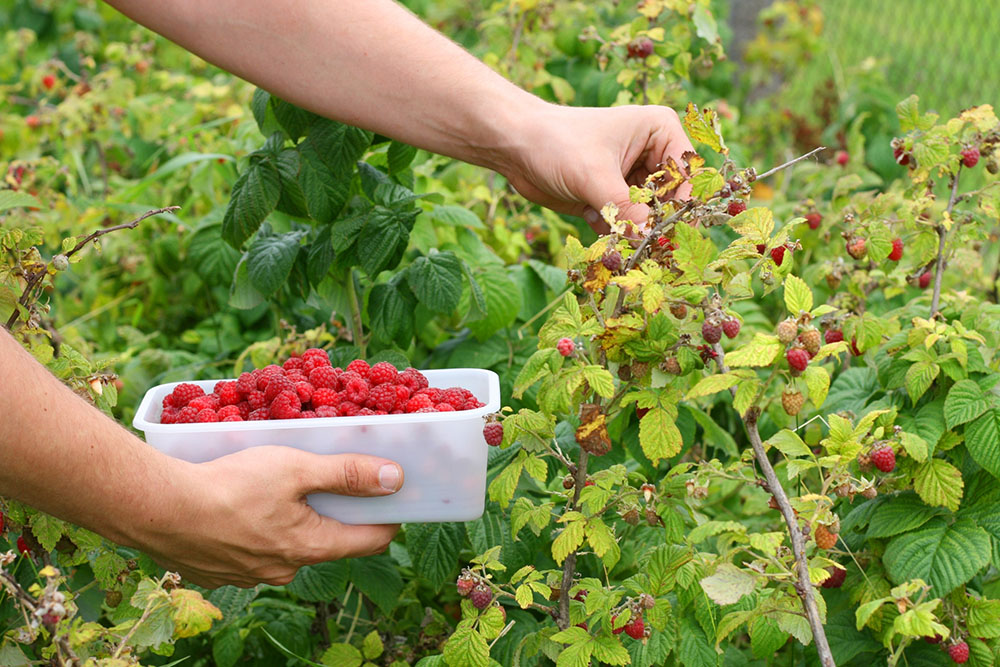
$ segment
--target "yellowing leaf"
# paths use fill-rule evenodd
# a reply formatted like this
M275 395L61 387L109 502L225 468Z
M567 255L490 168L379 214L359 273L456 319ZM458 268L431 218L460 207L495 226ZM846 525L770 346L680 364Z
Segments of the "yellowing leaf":
M222 614L220 610L202 597L200 593L189 589L175 589L170 592L170 602L172 609L172 615L175 626L175 636L179 638L191 637L211 629L213 619L222 621Z
M761 367L771 365L784 347L776 336L756 332L754 339L748 344L737 349L726 356L726 362L731 366Z
M720 125L717 113L711 109L706 109L699 113L697 106L689 102L683 120L685 128L690 138L694 141L698 141L707 145L717 152L728 154L728 149L725 145L721 135Z
M785 279L784 288L784 297L787 310L793 317L797 317L801 312L808 312L812 309L813 303L813 296L810 289L802 279L790 273Z

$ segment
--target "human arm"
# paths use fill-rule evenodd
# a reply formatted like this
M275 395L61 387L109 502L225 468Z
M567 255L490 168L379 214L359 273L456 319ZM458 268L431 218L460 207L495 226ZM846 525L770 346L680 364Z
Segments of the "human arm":
M628 203L628 184L637 184L670 155L677 161L691 146L674 111L666 107L575 108L549 104L515 86L392 0L288 0L280 3L267 0L161 0L107 0L123 13L206 59L291 102L329 118L369 129L413 145L499 171L527 198L561 212L585 216L594 227L602 228L595 213L609 201L619 205L622 218L643 221L648 211L645 205Z
M4 328L0 329L0 494L97 532L120 544L144 550L164 566L177 571L195 583L211 587L227 584L247 586L263 581L276 584L287 583L302 565L352 556L366 556L385 549L398 526L347 526L316 514L305 502L306 494L316 491L369 496L391 494L378 483L383 464L399 472L393 487L400 488L403 474L397 465L381 458L359 455L320 456L288 448L260 447L202 464L192 464L166 456L147 445L73 393L28 354Z

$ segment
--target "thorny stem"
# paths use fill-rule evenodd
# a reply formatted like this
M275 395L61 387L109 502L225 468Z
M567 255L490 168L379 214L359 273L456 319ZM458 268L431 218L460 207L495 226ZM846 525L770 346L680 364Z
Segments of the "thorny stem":
M813 635L819 657L823 667L836 667L815 600L813 588L810 580L808 563L805 554L805 542L795 514L768 458L759 434L757 422L760 410L754 405L741 417L758 464L763 472L770 491L774 497L787 526L796 562L797 579L795 587L801 601ZM713 346L717 354L717 362L720 372L728 373L729 369L725 364L725 354L720 344ZM735 396L735 388L730 388L731 393Z
M562 579L560 588L558 625L561 631L569 628L569 596L568 592L572 586L576 562L576 549L567 556L564 562ZM570 505L569 510L573 510L577 507L581 490L584 486L586 481L586 474L589 455L587 451L581 447L574 475L575 480L573 498Z
M71 257L91 242L107 234L124 229L134 229L141 221L152 216L179 210L180 206L169 206L162 208L148 211L129 222L97 230L80 241L70 250L64 254L67 259ZM48 262L39 269L32 272L26 276L26 284L18 303L20 307L27 307L33 293L38 284L48 272ZM11 331L19 316L19 308L15 308L4 326Z
M826 149L826 147L818 147L809 152L775 167L761 174L757 175L758 180L772 175L799 162L808 158L821 151Z
M935 228L939 237L938 251L935 263L935 269L933 293L930 311L930 317L934 317L938 310L943 273L944 263L944 256L948 231L940 222ZM951 185L951 192L945 214L950 215L954 206L958 199L957 193L960 173L963 165L959 163L958 169L952 178Z

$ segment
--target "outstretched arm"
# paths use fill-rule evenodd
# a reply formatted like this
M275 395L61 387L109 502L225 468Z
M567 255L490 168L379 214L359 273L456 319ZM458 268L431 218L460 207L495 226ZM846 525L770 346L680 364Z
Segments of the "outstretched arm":
M291 102L326 117L369 129L422 148L493 169L504 175L526 198L564 213L584 215L593 226L601 227L595 211L612 201L620 207L623 218L644 221L648 207L628 202L628 185L637 183L669 155L680 163L680 154L692 148L674 112L666 107L573 108L549 104L515 86L392 0L159 0L107 0L123 13L206 59Z
M317 491L364 496L387 495L402 486L401 471L396 464L376 457L357 455L319 456L287 448L255 448L197 466L166 456L141 441L81 399L30 356L5 329L0 331L0 493L92 530L120 544L141 549L198 584L213 587L225 584L288 583L299 566L346 557L370 555L386 548L398 526L347 526L316 514L305 502L305 495Z

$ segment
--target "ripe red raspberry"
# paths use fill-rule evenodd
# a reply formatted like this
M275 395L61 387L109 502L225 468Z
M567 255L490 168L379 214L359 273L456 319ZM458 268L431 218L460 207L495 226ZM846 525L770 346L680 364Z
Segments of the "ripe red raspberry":
M918 284L921 289L926 289L930 285L931 281L932 275L931 271L925 271L921 273L918 279Z
M238 414L234 414L236 415L231 415L223 418L218 421L222 422L241 422L245 420Z
M417 369L410 367L402 371L400 379L401 383L409 387L413 393L428 387L429 384L426 377Z
M25 124L31 129L37 129L41 124L41 119L36 115L29 115L25 117Z
M368 383L363 379L359 378L355 378L344 383L344 387L343 394L345 399L354 403L361 405L368 399L369 391Z
M499 422L491 422L484 425L483 434L487 444L491 446L498 446L502 443L503 437L503 425Z
M448 403L456 410L461 410L468 400L461 388L453 387L445 390L441 395L441 401Z
M785 255L786 250L785 246L779 246L771 250L771 257L777 266L781 266Z
M277 395L271 403L269 409L269 417L272 419L297 419L301 411L301 403L295 390L284 390Z
M219 420L224 420L228 417L233 416L241 417L240 413L240 409L235 405L227 405L219 409L217 413Z
M338 412L339 416L355 416L359 413L360 409L359 405L350 401L343 400L338 407Z
M601 260L604 267L613 273L621 269L623 262L621 253L616 250L611 250L603 255Z
M315 389L312 396L311 401L314 408L322 406L331 406L336 407L341 402L342 398L340 394L335 390L323 387Z
M805 370L808 364L809 360L808 352L802 348L791 348L786 353L786 358L790 367L795 370L801 372Z
M282 367L285 371L300 370L302 369L304 364L304 360L300 357L291 357L283 363Z
M764 244L757 244L756 246L756 250L759 255L763 255L765 253L766 249L766 245Z
M871 453L870 458L873 464L882 472L888 473L894 470L896 463L896 457L893 448L889 446L885 446L876 450Z
M251 407L248 401L244 400L236 404L238 410L238 414L245 420L248 416L251 411Z
M963 641L952 645L948 649L948 653L953 662L960 664L967 662L970 656L969 645Z
M822 216L819 212L812 211L804 216L810 229L815 230L819 228L821 224L822 220Z
M641 37L633 40L627 44L626 49L628 58L633 59L644 59L653 54L654 46L652 40L647 37Z
M931 644L938 644L944 639L940 634L936 634L933 636L925 636L924 641Z
M193 399L204 396L205 392L200 386L188 383L182 383L174 388L172 395L172 403L174 407L182 408L188 405Z
M269 413L267 408L260 408L258 409L252 410L247 418L247 421L269 420Z
M273 381L277 381L285 379L283 370L276 366L269 366L261 371L257 380L257 389L265 393L267 388Z
M436 412L442 412L457 411L450 403L442 402L435 405L434 404L434 408Z
M859 347L858 348L856 337L852 337L850 343L850 347L851 353L855 356L860 356L863 354Z
M210 423L219 421L219 417L215 410L208 408L198 411L196 418L196 422L201 423Z
M357 412L356 416L373 416L377 413L375 411L367 407L362 407Z
M30 556L31 554L31 550L27 542L23 536L18 536L16 543L17 549L19 553Z
M728 203L727 211L730 216L735 216L745 211L747 207L745 202L741 199L733 199Z
M437 411L433 405L432 406L418 409L414 414L427 413L433 413L437 412Z
M625 633L633 639L641 640L644 636L645 629L644 622L641 616L634 616L625 627Z
M398 406L403 406L411 398L412 394L411 388L403 384L399 384L395 386L397 398L396 401Z
M329 366L318 366L311 371L308 375L309 381L315 388L326 388L335 390L338 389L338 377L340 374L333 368Z
M846 244L846 250L851 257L857 260L863 258L867 252L866 241L863 237L858 237L856 236L849 239Z
M295 390L299 397L301 403L308 403L311 399L314 392L314 388L312 384L304 381L299 381L294 384Z
M284 391L295 391L294 384L284 376L274 376L269 382L264 392L265 400L270 404L275 398L279 394Z
M493 599L492 591L487 586L479 585L474 588L469 594L469 598L472 603L477 609L482 610L489 606Z
M722 324L722 329L726 336L731 339L735 338L739 334L741 327L741 323L738 319L733 318L725 320Z
M314 364L318 363L330 366L330 360L326 351L320 348L309 348L302 355L303 363L312 360Z
M246 372L241 374L236 382L236 389L244 396L255 390L256 390L256 379L252 373Z
M976 166L979 160L980 152L978 148L974 147L969 147L961 151L961 160L963 165L968 168L972 168Z
M214 389L214 393L219 396L220 405L225 406L230 405L234 405L240 401L241 397L235 381L223 381L217 383Z
M160 423L165 424L171 424L176 423L178 413L180 412L176 409L171 407L163 410L161 414Z
M377 363L370 368L368 379L372 387L387 383L396 383L399 374L395 366L388 362L383 361Z
M433 387L427 387L416 392L415 396L420 395L425 395L430 398L432 403L437 403L442 401L443 392L441 389Z
M347 366L346 371L351 371L357 373L362 378L367 378L370 371L370 365L364 360L358 359L353 361Z
M390 384L384 383L371 388L369 395L369 400L374 408L388 412L395 408L397 399L396 387Z
M848 163L849 159L849 155L847 151L841 150L836 153L836 161L839 166L844 166Z
M316 417L323 418L339 417L339 411L337 406L329 405L323 405L315 408Z
M476 581L472 576L463 575L458 578L456 582L456 589L459 595L466 598L473 590L476 586Z
M903 256L904 245L901 238L898 237L893 239L892 244L892 249L888 257L889 260L896 262L900 261Z
M702 332L703 339L708 343L713 345L717 343L721 340L722 332L722 328L707 321L703 323Z
M188 406L181 409L177 414L175 423L180 424L191 423L195 422L199 411L195 407Z
M821 583L822 588L840 588L843 584L846 578L846 569L835 567L830 567L826 569L831 575Z
M404 411L408 413L414 413L422 408L433 407L433 402L429 396L421 394L409 399L404 406Z
M55 76L51 74L46 74L42 79L42 84L47 90L51 90L55 86L56 80Z
M569 338L563 338L558 341L556 346L558 351L562 356L567 357L574 353L575 346L574 342Z
M828 329L824 335L825 342L828 344L844 341L844 336L842 330L838 329Z
M906 152L902 146L900 146L893 149L893 155L896 162L900 165L905 166L910 163L910 155Z
M266 407L267 403L264 393L261 391L254 390L247 395L247 401L252 411L255 410Z
M211 395L205 395L193 399L188 405L195 408L199 412L206 409L209 409L214 411L218 409L221 405L217 396Z

